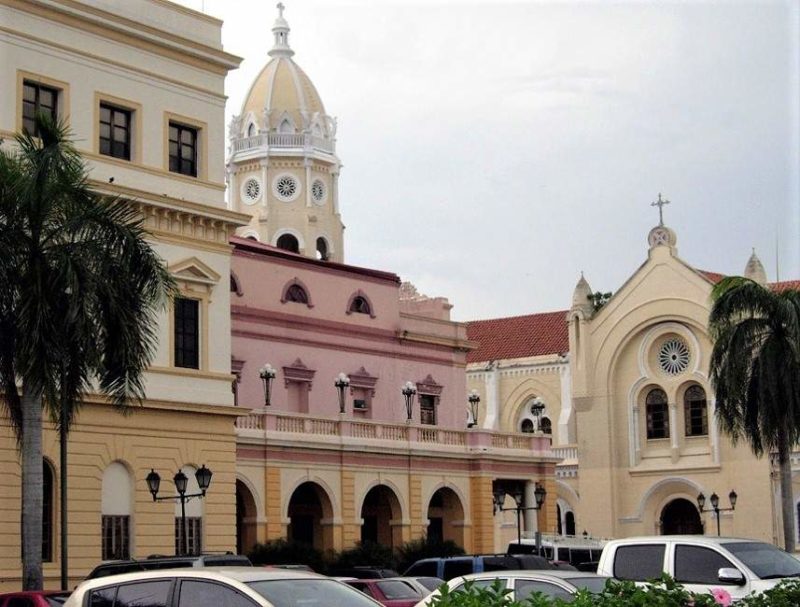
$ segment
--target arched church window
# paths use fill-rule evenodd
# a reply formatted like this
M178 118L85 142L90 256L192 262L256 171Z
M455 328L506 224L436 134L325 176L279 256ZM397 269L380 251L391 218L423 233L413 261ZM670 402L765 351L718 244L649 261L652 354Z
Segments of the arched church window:
M668 405L666 394L661 388L654 388L647 394L646 401L646 413L647 439L660 439L669 438L670 434L669 426Z
M371 314L371 308L369 302L362 296L356 296L352 301L349 310L350 312L364 314Z
M282 234L278 239L276 244L278 248L289 251L295 253L299 253L299 243L297 239L294 235L290 234Z
M294 129L291 122L288 118L284 118L279 125L278 130L279 134L289 134L293 133Z
M323 261L327 261L329 258L329 254L328 245L325 239L319 236L316 241L317 258Z
M575 514L571 511L567 511L565 515L565 534L568 536L575 536Z
M43 460L43 472L42 495L43 499L42 508L42 562L53 562L53 541L54 519L54 476L53 469L47 460Z
M562 517L562 513L561 508L559 504L557 504L557 514L556 518L557 522L557 534L559 535L563 535Z
M293 284L287 289L285 299L290 302L300 303L307 304L309 300L308 299L308 295L304 288L297 284Z
M548 434L548 435L552 434L552 424L551 420L547 417L542 417L540 422L541 426L541 430L544 434Z
M526 433L534 433L534 426L532 420L528 419L524 419L521 423L521 429L520 427L521 432Z
M247 137L252 137L256 135L256 131L255 126L252 122L248 127L247 133Z
M704 436L708 434L707 411L707 405L706 394L703 388L698 385L693 385L685 391L684 398L685 436Z

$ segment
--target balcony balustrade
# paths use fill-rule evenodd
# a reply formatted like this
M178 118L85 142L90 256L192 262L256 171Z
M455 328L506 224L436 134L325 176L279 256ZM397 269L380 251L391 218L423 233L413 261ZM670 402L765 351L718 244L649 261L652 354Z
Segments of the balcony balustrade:
M397 423L368 420L355 420L344 417L329 418L300 413L275 412L259 409L237 418L236 427L238 439L249 442L290 443L312 447L316 443L323 443L327 446L338 443L345 447L390 449L395 448L428 450L444 452L489 452L508 455L555 459L555 455L551 449L549 437L539 434L506 433L477 429L458 430L414 423Z
M263 133L253 136L233 139L231 143L231 150L233 154L250 151L270 148L275 149L298 149L317 150L329 153L335 153L335 141L330 140L307 133Z

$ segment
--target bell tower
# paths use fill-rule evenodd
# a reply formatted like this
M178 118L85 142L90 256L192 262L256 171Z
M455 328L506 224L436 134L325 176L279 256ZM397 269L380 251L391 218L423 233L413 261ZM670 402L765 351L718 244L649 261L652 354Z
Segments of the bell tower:
M240 111L230 122L227 173L230 208L252 216L249 225L237 230L237 235L251 238L312 258L343 262L343 226L339 211L338 184L341 163L336 153L336 120L328 115L313 83L293 59L294 52L289 45L289 25L283 16L284 6L278 3L278 16L272 28L274 40L272 49L268 53L270 59L253 82Z

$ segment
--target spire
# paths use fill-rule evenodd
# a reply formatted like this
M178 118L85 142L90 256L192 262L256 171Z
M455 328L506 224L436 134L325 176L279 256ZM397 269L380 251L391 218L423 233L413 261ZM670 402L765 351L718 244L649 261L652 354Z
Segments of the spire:
M291 57L295 52L289 47L288 38L290 28L287 21L284 19L283 14L285 7L281 1L275 6L278 8L279 14L272 28L274 39L274 46L267 54L272 57L278 56Z
M767 282L766 272L763 265L756 253L753 247L752 253L745 267L744 276L764 286Z
M589 298L592 293L591 287L585 278L583 272L581 272L581 276L576 285L573 293L572 310L580 310L590 315L593 307L590 298Z

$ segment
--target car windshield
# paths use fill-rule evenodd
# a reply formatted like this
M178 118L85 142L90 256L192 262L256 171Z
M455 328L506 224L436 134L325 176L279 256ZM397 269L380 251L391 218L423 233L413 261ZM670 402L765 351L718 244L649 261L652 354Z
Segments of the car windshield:
M421 594L409 584L400 580L385 580L376 583L386 598L390 600L397 599L407 599L420 598Z
M248 582L248 586L271 602L276 607L376 607L376 603L358 590L335 580L321 578L319 579L298 579L268 580Z
M785 577L800 577L800 561L784 551L770 544L759 542L730 542L723 545L756 575L762 579L769 579Z
M444 583L442 579L435 577L417 577L417 581L429 590L432 591L437 589L440 585Z
M569 578L567 581L572 585L579 589L585 589L592 593L599 593L603 591L606 582L609 578L608 577L594 576L582 578L581 577L573 578Z

